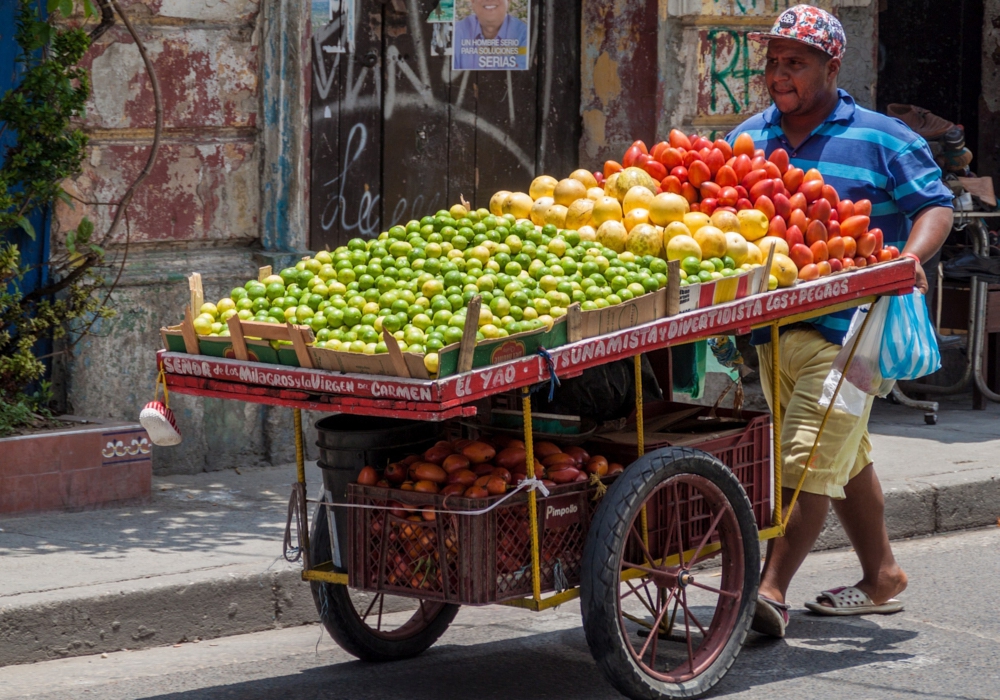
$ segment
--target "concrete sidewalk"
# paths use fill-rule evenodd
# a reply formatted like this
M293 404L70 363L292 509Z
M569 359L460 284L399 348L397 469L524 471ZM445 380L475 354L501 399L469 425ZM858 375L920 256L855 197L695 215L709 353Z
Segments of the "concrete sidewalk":
M302 624L318 619L308 586L300 580L298 567L280 558L290 482L294 481L294 467L287 466L154 478L152 502L141 506L75 513L60 513L6 518L0 521L0 666L122 649L136 649ZM1000 518L1000 406L991 405L986 412L971 411L968 396L942 403L938 426L925 426L921 412L878 401L871 422L876 464L885 491L890 532L895 539L993 524ZM817 548L845 546L847 540L832 517ZM321 483L320 471L310 463L307 479L315 496Z

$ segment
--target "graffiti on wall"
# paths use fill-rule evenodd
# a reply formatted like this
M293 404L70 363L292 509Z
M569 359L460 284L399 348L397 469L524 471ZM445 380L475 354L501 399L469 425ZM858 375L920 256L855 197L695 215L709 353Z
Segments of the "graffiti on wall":
M749 115L767 107L770 102L763 79L764 46L747 38L749 30L735 27L713 27L699 32L697 115Z

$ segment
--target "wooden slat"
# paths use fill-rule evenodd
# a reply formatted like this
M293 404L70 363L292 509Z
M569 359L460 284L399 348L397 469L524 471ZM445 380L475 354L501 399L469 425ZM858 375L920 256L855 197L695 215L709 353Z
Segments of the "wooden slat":
M194 315L198 314L204 302L204 295L201 274L194 271L189 277L189 284L190 306Z
M391 361L398 377L409 377L409 372L406 363L398 344L396 340L393 336L387 329L383 329L383 339L386 344Z
M193 317L194 315L190 306L185 308L184 318L181 325L182 337L185 345L185 349L188 354L197 355L200 351L197 334L193 325Z
M304 368L313 368L312 359L306 344L313 341L311 330L307 327L301 326L294 326L290 323L286 323L288 334L300 366Z
M233 315L227 321L234 354L237 360L245 361L248 360L248 352L242 325L241 321L237 315Z
M667 263L668 270L667 275L667 280L666 312L664 316L669 317L676 315L679 311L680 269L680 261L676 260L672 260Z
M466 320L460 345L458 361L458 372L467 372L472 369L472 365L481 306L481 297L477 295L468 304L466 315Z

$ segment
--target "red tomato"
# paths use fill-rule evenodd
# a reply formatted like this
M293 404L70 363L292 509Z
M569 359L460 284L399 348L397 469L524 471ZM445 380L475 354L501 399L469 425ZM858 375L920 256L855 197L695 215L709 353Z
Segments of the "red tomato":
M374 468L370 466L365 466L360 472L357 481L358 484L364 486L375 486L378 481L378 476Z

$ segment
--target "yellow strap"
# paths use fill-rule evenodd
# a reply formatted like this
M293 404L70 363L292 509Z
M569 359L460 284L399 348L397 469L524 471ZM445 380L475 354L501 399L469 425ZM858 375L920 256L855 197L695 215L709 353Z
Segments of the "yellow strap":
M293 408L294 422L294 433L296 456L297 480L300 484L305 484L304 457L304 450L301 409Z
M637 439L637 453L639 458L644 455L644 426L642 372L641 355L635 355L634 360L634 372L635 394ZM640 513L641 536L648 551L649 544L647 511L644 504ZM650 566L653 562L647 562Z
M539 537L537 515L536 493L534 489L528 491L528 510L531 540L531 557L533 598L537 601L541 601L540 556ZM534 464L533 443L533 432L531 406L530 389L526 386L522 391L522 413L523 413L525 453L528 476L532 479L536 477Z
M161 368L158 374L154 391L154 401L158 398L159 388L162 384L164 396L164 406L169 409L169 398L167 385L165 375L165 370Z
M774 464L773 478L774 482L774 509L772 517L772 523L778 523L782 536L785 528L782 524L782 466L781 433L780 376L779 323L776 321L771 324L772 374L772 409Z
M838 382L835 390L827 408L799 480L788 507L787 513L781 524L782 529L786 528L793 508L802 489L807 473L811 466L829 417L846 375L852 363L856 351L866 326L871 317L871 313L867 313L856 336L856 340L851 347L844 370Z

